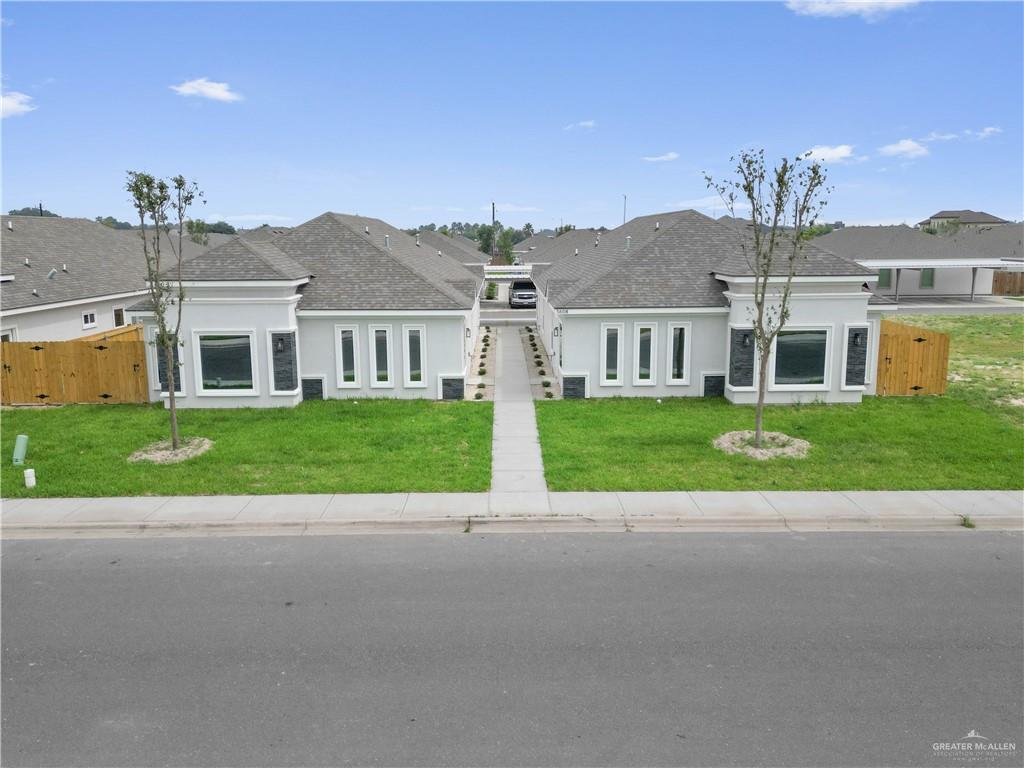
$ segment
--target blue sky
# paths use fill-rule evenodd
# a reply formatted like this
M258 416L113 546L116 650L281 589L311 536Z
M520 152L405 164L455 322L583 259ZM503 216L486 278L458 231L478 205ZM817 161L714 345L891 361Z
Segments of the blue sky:
M5 210L38 203L67 216L131 215L123 188L127 168L194 177L207 194L204 218L225 218L237 225L296 224L328 209L377 216L398 225L488 219L492 199L506 224L614 226L621 222L623 193L631 216L689 206L720 215L700 173L727 174L730 155L745 147L764 147L771 157L819 148L835 188L825 217L855 223L914 222L940 208L972 208L1015 219L1024 217L1022 131L1024 104L1022 3L900 3L896 9L796 1L790 3L570 4L97 4L3 3L2 205Z

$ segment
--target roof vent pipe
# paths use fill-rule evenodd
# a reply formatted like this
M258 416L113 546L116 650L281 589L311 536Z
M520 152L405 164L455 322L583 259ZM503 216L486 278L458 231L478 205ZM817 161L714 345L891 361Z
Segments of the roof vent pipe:
M657 232L660 228L660 221L656 221L655 228L655 229Z
M13 231L13 222L9 221L7 223L7 228L9 231Z
M384 238L385 242L385 247L390 250L390 237L387 233Z
M57 271L55 268L51 268L47 275L48 279L52 279L57 275Z
M62 263L61 271L65 272L66 273L68 272L68 268L66 263L64 263L63 265Z
M630 247L631 241L631 235L627 235L626 238L625 245L625 249L628 251Z
M416 241L415 243L418 248L420 245L420 235L417 231L416 237Z
M579 250L580 249L576 248L574 250L574 255L578 255L579 254Z
M30 262L28 258L26 257L25 256L24 262L24 266L29 267L30 267Z
M369 234L369 230L368 226L364 226L364 232L365 234Z
M32 295L38 297L39 295L37 289L32 289Z

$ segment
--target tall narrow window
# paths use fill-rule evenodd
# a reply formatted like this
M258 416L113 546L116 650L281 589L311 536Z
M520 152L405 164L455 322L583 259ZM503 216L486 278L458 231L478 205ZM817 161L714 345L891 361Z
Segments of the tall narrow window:
M271 394L296 394L299 387L298 357L295 331L269 332L269 355L271 363Z
M424 344L425 328L421 326L403 326L405 344L404 345L404 383L406 387L425 387L425 357Z
M878 270L878 278L877 287L880 289L889 289L891 286L892 274L892 270L887 268L883 268Z
M370 326L370 330L373 368L372 373L373 378L371 383L371 387L393 387L392 376L391 347L391 326Z
M358 332L356 326L336 326L337 388L356 388L360 386L358 368Z
M113 319L114 327L120 328L126 325L125 316L125 311L123 307L117 307L113 309Z
M669 324L668 355L669 359L668 384L689 384L689 360L687 338L689 324Z
M601 373L603 385L621 385L622 351L621 339L623 328L623 324L602 324L601 356Z
M920 271L920 279L919 288L934 288L935 284L935 270L932 268L925 268Z
M634 385L648 385L654 383L654 357L653 353L654 347L655 327L651 325L636 324L634 338Z

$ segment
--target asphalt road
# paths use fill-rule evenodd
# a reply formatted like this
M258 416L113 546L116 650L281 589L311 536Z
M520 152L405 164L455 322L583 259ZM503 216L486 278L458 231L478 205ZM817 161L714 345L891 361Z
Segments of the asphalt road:
M933 743L957 741L973 730L994 742L1016 742L1017 754L973 765L1020 765L1023 747L1022 537L1018 534L965 531L939 534L742 534L424 535L15 541L2 543L2 765L204 766L397 765L735 765L852 766L965 764L933 751Z

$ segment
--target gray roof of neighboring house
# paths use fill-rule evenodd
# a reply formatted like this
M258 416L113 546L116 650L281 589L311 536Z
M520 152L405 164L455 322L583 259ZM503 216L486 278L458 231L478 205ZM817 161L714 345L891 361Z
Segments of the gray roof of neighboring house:
M679 307L725 306L724 284L713 275L742 276L752 274L743 253L750 239L738 229L690 210L639 217L616 229L586 237L581 247L570 241L561 247L567 249L579 248L579 253L563 257L536 278L553 305L560 308ZM797 270L797 275L866 276L874 273L850 261L810 244L804 244L802 258Z
M1003 224L1010 223L1006 220L987 213L966 209L962 210L941 210L919 223L922 225L928 224L932 219L946 219L957 220L962 224Z
M45 305L146 290L146 268L138 230L116 230L83 218L12 216L1 216L0 245L3 261L0 272L15 278L1 284L0 303L5 310ZM182 249L186 261L207 249L185 238ZM177 244L177 238L161 234L163 248ZM48 276L51 269L57 270L52 278ZM211 243L220 236L210 235ZM39 296L31 295L34 288Z
M415 239L402 231L377 219L327 212L264 243L237 238L188 262L188 279L197 281L281 279L311 278L302 292L299 308L305 310L389 309L467 309L473 307L482 280L450 257L415 244Z
M267 225L262 226L251 229L237 231L237 235L247 240L256 241L265 241L286 233L292 228L288 227L278 227Z
M850 259L861 260L892 259L962 259L968 255L958 246L954 238L931 235L904 225L889 226L848 226L813 239L814 244Z
M460 234L456 234L451 237L456 243L473 252L480 253L479 248L479 244L477 241ZM481 254L489 260L490 256L489 254Z
M965 256L970 257L999 258L1017 260L1024 259L1024 224L1008 224L995 226L965 229L946 239L950 240L960 248Z
M423 244L432 248L435 252L439 250L446 255L456 260L457 263L464 265L470 263L481 265L489 261L490 256L477 250L475 242L460 236L454 238L435 231L424 230L419 232L420 239Z
M550 236L538 234L534 234L528 238L518 243L513 246L513 253L522 257L532 253L538 253L544 250L552 244L555 240L554 236Z

